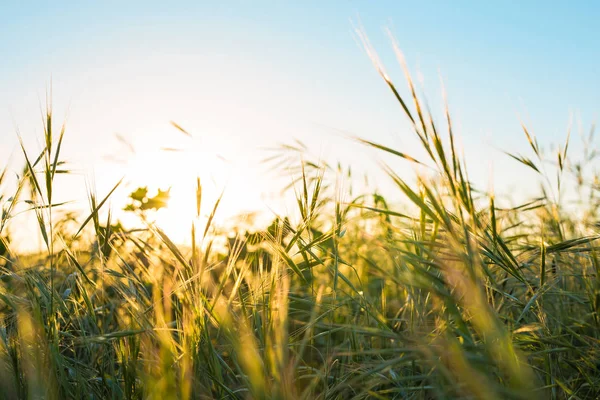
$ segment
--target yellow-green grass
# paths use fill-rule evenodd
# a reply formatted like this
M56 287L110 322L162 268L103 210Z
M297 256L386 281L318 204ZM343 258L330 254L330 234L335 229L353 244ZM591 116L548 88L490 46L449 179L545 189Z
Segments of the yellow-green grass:
M597 398L600 394L600 283L598 279L596 176L584 173L596 156L587 152L582 163L570 158L565 144L552 161L545 159L534 136L524 127L533 157L510 155L538 173L544 189L541 197L515 208L497 208L493 194L478 192L470 183L463 157L457 153L449 111L442 125L435 124L426 105L417 95L407 69L408 97L377 67L410 122L428 158L420 160L397 150L359 138L366 145L426 168L413 185L391 167L383 167L406 205L393 208L381 193L362 193L353 198L336 183L342 174L349 183L349 171L305 160L298 168L297 214L277 217L267 230L237 235L224 250L215 250L214 242L224 238L211 223L201 229L189 221L192 246L178 246L138 208L139 226L129 229L116 223L107 206L111 193L90 194L91 213L77 217L78 229L68 229L59 205L53 203L53 184L58 174L67 172L59 154L65 131L53 132L52 111L48 109L44 132L44 149L38 156L23 149L26 163L14 193L1 192L0 302L0 395L4 398L146 399L270 398L301 399L395 398L424 399ZM27 204L38 223L45 249L40 255L19 255L9 241L17 204ZM576 214L565 211L559 194L572 173L579 192L587 196ZM219 206L202 204L200 181L189 183L197 186L197 212L214 216ZM547 165L557 177L545 174ZM373 60L378 59L365 40Z

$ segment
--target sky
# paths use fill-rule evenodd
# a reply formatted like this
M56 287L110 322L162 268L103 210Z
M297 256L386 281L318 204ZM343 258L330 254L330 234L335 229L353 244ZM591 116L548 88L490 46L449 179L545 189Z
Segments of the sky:
M40 115L50 84L56 123L67 122L64 156L75 173L56 182L64 199L76 200L74 207L86 208L86 191L93 187L101 197L124 175L128 184L118 195L123 200L128 190L148 184L151 188L173 186L173 211L162 219L175 233L177 213L192 209L194 177L200 174L207 193L214 198L226 187L223 215L274 207L277 190L287 178L259 162L270 154L265 148L300 139L317 158L351 164L385 186L385 180L376 162L378 156L344 137L354 135L385 144L411 154L420 154L405 116L356 39L356 26L364 29L390 75L405 95L406 87L385 28L389 28L404 53L411 70L436 113L442 109L440 75L470 168L471 178L483 188L493 185L496 191L531 193L533 175L503 154L501 150L529 150L519 122L524 120L543 146L564 142L569 121L586 131L600 112L600 48L597 44L600 4L592 1L563 2L367 1L247 1L207 2L101 1L0 2L0 164L11 162L16 172L22 165L17 130L32 153L40 149L42 127ZM169 125L173 120L193 135L190 139ZM135 153L128 153L117 134L133 146ZM186 152L161 152L164 147L184 148ZM570 151L580 151L575 140Z

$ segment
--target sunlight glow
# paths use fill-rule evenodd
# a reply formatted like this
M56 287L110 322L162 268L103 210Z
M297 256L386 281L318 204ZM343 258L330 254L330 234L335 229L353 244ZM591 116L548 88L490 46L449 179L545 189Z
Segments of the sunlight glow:
M189 243L192 220L198 229L203 231L216 202L223 192L223 197L214 218L213 223L221 226L227 220L251 211L265 211L265 207L260 197L259 190L252 187L255 179L244 165L237 165L226 158L219 152L216 141L203 140L197 137L170 138L166 139L146 135L132 144L134 152L126 164L125 171L129 193L139 187L147 186L150 195L154 195L158 189L165 190L170 188L170 199L167 207L151 214L151 219L175 241L181 243ZM200 218L196 218L197 209L196 192L198 178L200 179L202 194Z

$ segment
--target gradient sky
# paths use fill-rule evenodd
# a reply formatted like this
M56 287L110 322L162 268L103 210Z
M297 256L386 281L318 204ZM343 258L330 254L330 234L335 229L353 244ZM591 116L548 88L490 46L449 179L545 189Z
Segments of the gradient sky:
M351 20L362 24L393 80L406 92L402 73L396 62L384 27L389 27L398 41L414 75L420 79L433 109L441 109L439 74L443 76L452 112L476 181L486 188L492 167L496 190L529 190L519 181L531 176L498 149L520 149L527 154L526 141L518 124L521 117L544 145L563 143L570 117L586 131L600 111L600 53L599 38L600 3L532 1L474 2L454 1L424 2L311 1L295 2L206 2L102 1L0 2L0 160L12 159L16 169L21 163L16 132L17 126L29 148L40 148L40 103L44 102L46 89L52 81L54 108L60 123L68 113L65 155L78 174L59 183L66 198L75 198L85 206L85 182L94 181L100 196L125 173L134 184L157 186L190 181L197 172L210 181L216 194L227 181L226 207L233 213L242 201L247 209L265 207L265 192L274 191L273 174L257 163L266 153L257 149L297 138L307 143L313 153L329 160L340 160L376 175L372 154L340 137L344 131L390 145L409 153L418 152L403 114L356 40ZM123 147L115 137L118 132L137 148L124 166L107 162L107 156L123 156ZM160 146L191 148L186 156L159 153ZM173 119L196 137L190 142L168 124ZM217 153L230 162L223 163Z

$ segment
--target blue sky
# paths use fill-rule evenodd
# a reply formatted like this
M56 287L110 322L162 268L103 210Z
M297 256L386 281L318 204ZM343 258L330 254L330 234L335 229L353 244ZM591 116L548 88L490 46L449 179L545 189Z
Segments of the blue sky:
M597 44L600 7L597 2L463 2L366 2L354 1L302 2L212 2L180 1L173 4L149 1L53 2L0 2L0 160L11 155L16 164L20 163L15 126L33 149L40 132L39 104L51 80L56 118L68 117L65 154L79 174L62 182L66 197L85 199L84 182L92 176L101 194L124 173L141 184L160 185L190 178L182 169L206 173L218 192L221 179L230 186L232 211L241 196L250 209L264 203L263 192L273 190L272 178L257 162L265 155L258 148L298 138L307 143L316 155L354 164L376 175L372 154L340 137L341 130L413 152L415 144L403 114L355 39L351 21L362 24L390 74L406 94L403 77L383 28L389 27L397 39L415 76L419 76L433 109L441 109L439 74L443 76L450 104L475 181L486 187L492 162L496 189L519 187L518 180L532 177L497 149L528 151L518 123L521 117L544 145L563 142L571 113L587 130L600 111L600 48ZM108 163L106 157L123 151L114 135L119 132L136 146L142 161L150 163L147 169ZM160 156L155 150L162 146L190 146L195 149L185 162L176 156ZM189 144L168 125L172 119L197 136L197 142ZM215 152L230 160L226 167L213 160Z

